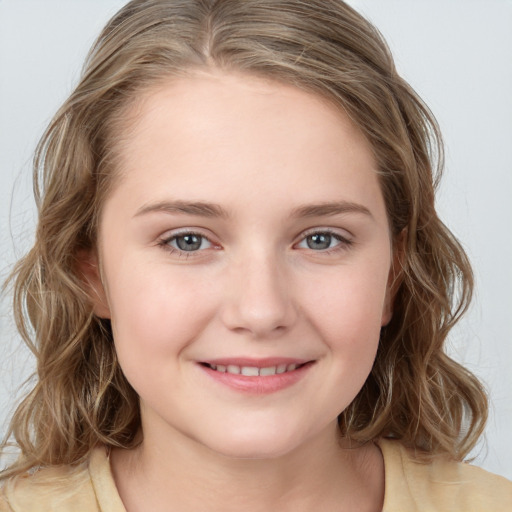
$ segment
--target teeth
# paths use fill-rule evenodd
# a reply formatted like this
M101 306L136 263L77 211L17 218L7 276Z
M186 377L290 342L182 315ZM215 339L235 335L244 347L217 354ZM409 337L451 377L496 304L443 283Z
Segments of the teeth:
M259 374L259 368L255 367L241 367L241 371L239 372L243 375L248 376L258 376Z
M277 366L276 373L279 374L286 372L287 368L287 365L285 364L281 364Z
M269 376L279 374L296 370L299 365L295 364L281 364L276 366L259 368L257 367L251 367L232 365L214 365L209 365L211 369L224 373L239 374L246 376Z
M241 370L239 366L233 365L228 365L227 368L227 373L234 374L240 374Z
M273 367L269 367L261 368L259 372L260 377L261 376L274 375L276 374L276 368L274 365Z

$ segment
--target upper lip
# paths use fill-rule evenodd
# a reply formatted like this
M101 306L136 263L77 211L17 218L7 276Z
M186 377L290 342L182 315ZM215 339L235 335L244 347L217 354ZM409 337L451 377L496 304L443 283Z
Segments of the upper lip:
M199 362L210 365L221 365L226 366L233 365L241 367L249 367L264 368L276 366L284 364L288 365L291 364L301 365L311 361L310 359L306 359L289 357L275 357L259 358L237 357L231 357L227 358L218 358L203 360Z

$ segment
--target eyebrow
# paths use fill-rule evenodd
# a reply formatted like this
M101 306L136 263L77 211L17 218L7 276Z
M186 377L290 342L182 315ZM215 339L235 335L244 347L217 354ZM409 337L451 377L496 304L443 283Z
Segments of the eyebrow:
M350 213L357 213L366 215L373 218L373 216L368 208L360 204L351 202L341 201L335 201L333 202L328 202L316 204L300 206L294 209L291 213L291 217L304 218L322 216L331 216Z
M229 212L218 204L206 202L190 202L178 200L174 201L162 201L145 205L138 209L134 217L140 216L154 212L159 212L173 214L185 214L210 218L221 218L226 219L230 217ZM368 208L360 204L351 202L341 201L335 201L299 206L293 209L290 215L291 218L302 218L326 216L331 216L350 213L357 213L366 215L373 218L373 216Z
M175 201L162 201L145 205L138 209L134 217L136 217L154 212L186 214L204 217L213 218L219 217L222 218L227 218L231 215L226 210L219 205L207 202L189 202L179 200Z

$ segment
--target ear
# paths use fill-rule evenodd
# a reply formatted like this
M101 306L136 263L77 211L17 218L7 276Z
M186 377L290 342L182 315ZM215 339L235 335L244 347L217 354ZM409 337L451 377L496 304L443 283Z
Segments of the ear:
M382 327L388 325L392 318L394 301L403 279L403 263L405 256L405 250L407 235L407 230L405 227L396 238L393 244L393 249L392 260L388 278L387 287L381 322Z
M94 313L100 318L109 319L111 316L106 293L101 277L101 273L99 263L99 259L95 250L84 250L77 252L77 270L92 303Z

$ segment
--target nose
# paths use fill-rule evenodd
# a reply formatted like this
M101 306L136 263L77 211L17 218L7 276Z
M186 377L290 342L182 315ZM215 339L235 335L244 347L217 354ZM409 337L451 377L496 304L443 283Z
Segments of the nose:
M245 258L236 265L229 274L225 289L225 299L222 311L222 320L228 329L241 333L246 333L255 338L265 338L274 337L288 330L297 321L297 308L292 298L292 284L286 271L272 255L259 254L253 254L249 257Z

